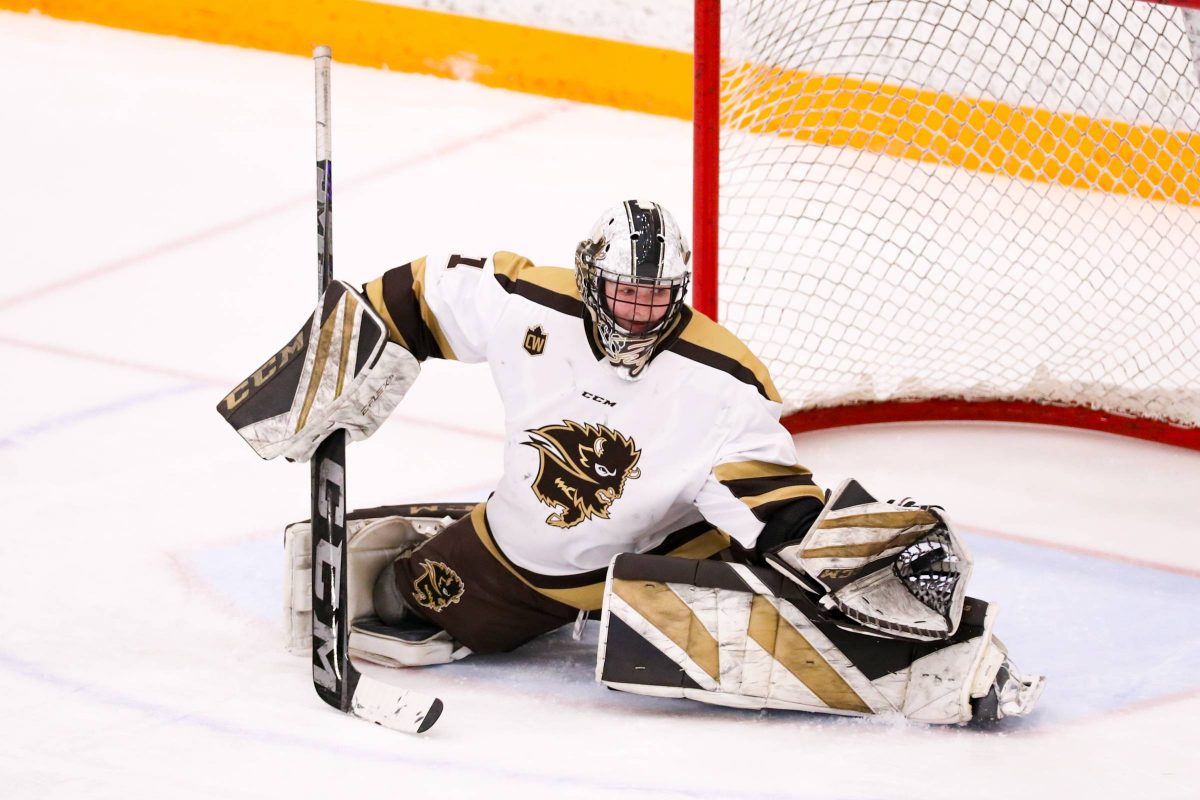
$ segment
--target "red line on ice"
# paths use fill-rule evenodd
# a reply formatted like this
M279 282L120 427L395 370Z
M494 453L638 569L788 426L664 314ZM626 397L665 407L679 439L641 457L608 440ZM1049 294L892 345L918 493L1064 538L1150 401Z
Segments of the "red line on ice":
M1060 543L1034 537L1025 536L992 530L969 524L963 524L963 528L973 533L987 537L1051 549L1169 572L1189 577L1200 577L1200 570L1176 565L1162 563L1072 544Z
M234 220L227 221L83 271L4 298L0 298L0 311L22 305L59 291L71 290L84 283L114 274L162 256L251 225L275 215L314 202L314 196L305 194L302 198L298 196ZM464 138L455 140L361 176L343 181L340 188L361 186L391 174L455 152L479 143L537 123L572 107L566 103L558 103L553 106Z
M4 345L37 351L57 356L99 364L196 382L225 386L226 382L211 376L196 374L165 367L131 361L100 354L74 350L51 345L17 339L0 335L0 345ZM232 380L228 385L233 386Z
M144 363L135 362L104 355L16 339L0 335L0 345L29 349L61 357L97 364L201 383L221 389L228 389L236 384L236 379L228 379L186 372ZM403 414L394 414L392 418L408 423L487 440L495 441L504 438L500 434L439 421L426 419Z

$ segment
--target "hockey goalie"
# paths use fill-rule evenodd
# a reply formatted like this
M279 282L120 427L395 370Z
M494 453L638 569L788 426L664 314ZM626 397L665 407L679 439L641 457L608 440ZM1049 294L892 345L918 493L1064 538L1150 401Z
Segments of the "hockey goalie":
M400 401L428 357L488 363L507 412L503 477L487 501L474 506L393 507L350 514L349 599L351 655L390 666L438 665L475 653L505 652L587 614L602 617L596 678L613 689L748 708L782 708L850 715L898 714L923 723L965 724L1026 714L1036 705L1044 680L1018 672L994 631L989 604L966 596L972 558L939 506L879 501L853 479L827 494L797 460L793 439L780 423L781 402L766 369L733 334L684 304L690 276L688 245L671 215L655 202L629 201L607 210L576 249L574 270L538 266L515 254L428 256L391 270L361 288L335 283L297 337L221 402L220 412L261 456L306 461L329 432L344 428L352 441L371 435ZM298 522L285 534L292 647L306 647L309 526Z

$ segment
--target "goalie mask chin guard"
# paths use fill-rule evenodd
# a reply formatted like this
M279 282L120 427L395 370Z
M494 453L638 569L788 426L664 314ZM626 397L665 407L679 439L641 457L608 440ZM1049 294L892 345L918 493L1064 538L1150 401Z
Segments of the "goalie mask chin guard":
M609 209L594 223L587 239L579 243L576 252L576 279L597 343L621 376L636 380L648 363L658 342L670 331L679 318L690 278L690 249L674 218L657 203L631 200Z

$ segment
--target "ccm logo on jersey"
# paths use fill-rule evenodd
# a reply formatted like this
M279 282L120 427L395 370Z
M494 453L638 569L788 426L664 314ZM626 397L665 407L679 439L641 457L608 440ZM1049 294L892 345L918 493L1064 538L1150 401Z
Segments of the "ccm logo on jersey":
M583 398L589 399L607 406L615 406L616 402L593 394L586 391L582 393Z

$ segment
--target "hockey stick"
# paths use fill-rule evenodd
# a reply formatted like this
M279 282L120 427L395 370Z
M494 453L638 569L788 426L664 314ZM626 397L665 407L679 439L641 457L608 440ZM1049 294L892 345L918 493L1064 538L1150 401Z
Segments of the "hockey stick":
M410 692L361 674L349 658L348 584L345 491L345 433L339 429L325 439L315 452L311 464L312 574L312 661L314 688L323 701L341 711L388 728L413 733L425 732L435 723L443 707L439 699ZM332 280L332 193L330 83L331 49L320 45L313 52L316 76L317 209L319 298Z

